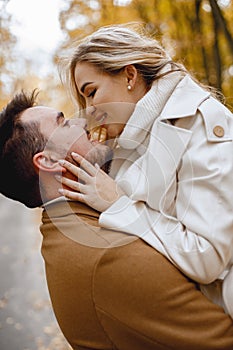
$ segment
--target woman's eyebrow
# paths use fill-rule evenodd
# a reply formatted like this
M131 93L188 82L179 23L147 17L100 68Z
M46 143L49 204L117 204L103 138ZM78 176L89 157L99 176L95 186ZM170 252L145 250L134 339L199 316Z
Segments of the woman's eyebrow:
M87 82L83 84L80 90L83 94L84 93L86 86L93 83L94 82Z

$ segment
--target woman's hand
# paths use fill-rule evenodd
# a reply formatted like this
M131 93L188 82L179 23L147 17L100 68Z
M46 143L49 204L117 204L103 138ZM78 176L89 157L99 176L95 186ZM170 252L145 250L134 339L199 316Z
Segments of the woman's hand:
M94 166L82 157L76 153L72 153L72 157L81 167L75 165L69 162L64 160L60 160L59 163L71 173L77 177L79 181L72 180L68 178L64 177L56 177L58 181L70 188L72 190L63 189L59 189L59 193L63 194L66 198L82 202L99 211L102 212L106 210L124 194L124 193L113 179L103 171L100 168L97 164Z

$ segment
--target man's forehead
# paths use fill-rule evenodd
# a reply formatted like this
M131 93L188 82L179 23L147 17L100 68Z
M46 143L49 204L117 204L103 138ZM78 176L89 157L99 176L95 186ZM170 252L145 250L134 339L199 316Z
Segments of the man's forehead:
M41 118L45 119L50 120L48 119L54 120L59 112L54 109L49 107L43 106L35 106L27 109L22 113L21 118L21 119L26 122L33 121L37 121L39 122L43 119Z

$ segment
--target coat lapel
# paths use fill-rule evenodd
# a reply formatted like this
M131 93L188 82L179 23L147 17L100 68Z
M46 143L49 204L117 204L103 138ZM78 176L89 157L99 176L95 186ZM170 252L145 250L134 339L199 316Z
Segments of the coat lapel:
M210 96L209 92L204 90L197 84L187 75L178 85L173 93L170 97L165 106L161 114L159 119L162 120L180 118L191 116L195 115L200 104Z
M190 130L171 125L168 120L179 118L183 118L193 116L197 113L198 107L210 96L209 92L204 90L187 75L178 85L166 104L158 120L154 125L151 133L151 137L145 163L147 167L146 174L147 174L149 187L148 194L148 201L149 206L162 212L167 210L174 200L176 193L176 186L177 178L176 174L179 168L182 157L187 147L192 135Z
M169 203L174 200L175 193L171 195L171 192L175 192L176 174L180 164L181 159L186 149L191 137L192 133L191 131L185 129L179 128L164 122L159 121L154 126L152 133L148 150L145 156L146 172L148 180L148 203L150 207L162 211L166 207L170 205ZM174 191L171 191L171 186L174 187ZM169 197L170 198L165 194L169 193Z

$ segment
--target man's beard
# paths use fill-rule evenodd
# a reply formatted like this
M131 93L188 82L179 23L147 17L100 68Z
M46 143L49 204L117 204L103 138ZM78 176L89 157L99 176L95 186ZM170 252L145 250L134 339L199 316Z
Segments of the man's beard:
M101 169L107 173L109 173L112 159L113 155L113 152L110 147L107 146L102 144L97 144L85 157L85 159L89 161L90 163L94 165L97 163L100 167Z
M110 170L113 154L113 152L110 147L107 146L102 144L97 144L85 155L85 159L95 166L96 162L104 172L105 171L108 174ZM65 158L71 163L77 165L75 166L80 166L74 161L74 160L70 154L69 152L64 158Z

